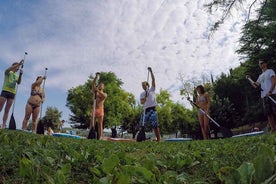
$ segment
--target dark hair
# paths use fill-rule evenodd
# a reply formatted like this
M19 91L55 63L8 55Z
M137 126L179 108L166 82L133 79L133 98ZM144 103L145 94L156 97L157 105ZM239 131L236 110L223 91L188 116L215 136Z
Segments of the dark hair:
M146 81L145 81L141 83L143 84L141 85L145 85L149 87L149 83Z
M268 63L267 59L263 58L260 58L259 61L263 61L264 63Z
M11 65L13 66L18 64L18 62L15 62Z
M195 88L197 89L201 92L199 93L203 93L201 94L205 93L204 87L201 85L199 85Z
M38 76L36 79L36 81L40 78L42 78L42 76Z

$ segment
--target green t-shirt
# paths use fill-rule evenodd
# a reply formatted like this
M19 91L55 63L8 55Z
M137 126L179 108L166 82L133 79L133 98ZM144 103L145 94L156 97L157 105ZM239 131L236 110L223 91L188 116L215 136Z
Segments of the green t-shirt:
M14 94L16 94L16 85L19 77L18 74L12 71L7 72L9 73L5 73L5 77L3 86L2 90L5 91L10 92Z

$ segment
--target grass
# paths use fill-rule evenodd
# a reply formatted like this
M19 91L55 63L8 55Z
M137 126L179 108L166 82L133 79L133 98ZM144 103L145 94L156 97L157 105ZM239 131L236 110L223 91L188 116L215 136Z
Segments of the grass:
M265 134L256 136L209 140L202 141L170 142L116 142L66 138L32 134L20 131L4 130L0 130L1 149L0 150L0 183L93 183L186 183L234 183L245 180L243 176L247 176L246 183L255 183L275 178L275 164L276 134ZM268 172L269 168L272 172Z

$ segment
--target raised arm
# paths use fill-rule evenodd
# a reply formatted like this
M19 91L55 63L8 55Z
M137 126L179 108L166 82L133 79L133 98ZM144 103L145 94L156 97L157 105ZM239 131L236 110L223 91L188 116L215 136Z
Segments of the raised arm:
M14 64L7 69L6 69L5 73L7 73L11 71L16 71L14 70L18 69L22 64L23 66L24 60L21 60L19 63L15 64Z
M20 69L19 77L17 81L17 84L20 84L22 80L23 71L24 70Z
M92 91L95 92L97 91L97 88L96 83L100 74L101 73L97 72L92 82Z
M148 67L148 71L150 72L152 80L152 87L154 87L155 89L156 86L154 74L153 75L152 68L150 67Z

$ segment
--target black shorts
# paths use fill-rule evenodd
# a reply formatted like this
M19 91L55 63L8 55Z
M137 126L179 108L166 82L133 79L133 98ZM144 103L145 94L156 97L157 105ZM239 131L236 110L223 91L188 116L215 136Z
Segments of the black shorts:
M1 96L6 98L9 99L14 99L15 98L15 94L7 91L2 91L1 94Z
M270 115L272 114L276 115L276 104L268 97L264 97L263 99L263 103L264 111L266 115ZM271 95L269 96L272 97L275 101L276 99L276 94Z

